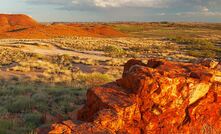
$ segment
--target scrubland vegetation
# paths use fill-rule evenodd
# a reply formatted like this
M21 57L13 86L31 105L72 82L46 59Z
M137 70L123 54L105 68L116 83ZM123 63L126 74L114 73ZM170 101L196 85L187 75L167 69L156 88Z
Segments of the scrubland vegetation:
M221 24L219 23L214 24L212 23L184 23L162 22L154 22L152 23L139 23L111 24L113 25L111 26L120 31L128 33L133 37L146 38L151 38L165 40L170 41L179 45L180 45L181 51L185 52L186 55L192 56L198 58L213 58L220 59L221 55L221 47L220 43L221 37L221 29L220 31Z
M18 78L14 77L9 81L1 80L0 85L1 90L0 95L1 100L0 113L1 117L0 118L1 125L0 126L0 133L8 133L6 134L15 133L27 133L32 131L43 124L47 125L55 120L51 117L53 116L55 117L59 115L64 119L70 118L66 115L76 109L80 105L84 104L84 99L82 97L85 91L84 89L78 89L70 87L58 86L50 86L42 83L38 83L27 81L20 81Z
M72 112L84 104L85 100L85 94L87 89L96 86L107 83L113 80L114 76L107 74L103 74L99 72L87 73L83 72L80 70L73 70L73 65L76 58L65 55L50 56L46 56L38 54L32 54L10 49L1 49L0 54L0 64L5 73L0 75L0 105L0 134L27 133L32 133L34 129L43 125L47 125L56 121L56 117L63 119L69 119L73 116Z
M209 40L203 39L189 39L178 37L170 37L169 40L176 42L176 43L185 45L183 49L185 50L187 54L195 57L204 58L217 58L221 57L221 47L215 45L215 43Z
M59 119L74 119L75 111L85 103L85 94L88 88L101 85L113 81L121 76L124 63L131 58L137 58L146 62L147 58L160 58L177 61L190 62L199 58L212 58L220 61L221 53L221 33L218 25L206 24L178 24L167 22L162 23L124 24L106 24L126 34L130 37L109 38L87 37L66 37L50 39L16 40L8 40L0 41L0 125L0 134L29 133L34 133L35 128L47 125Z

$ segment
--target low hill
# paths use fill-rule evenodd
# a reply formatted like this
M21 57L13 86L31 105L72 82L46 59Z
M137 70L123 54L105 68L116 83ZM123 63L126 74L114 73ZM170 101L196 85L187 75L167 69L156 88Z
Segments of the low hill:
M30 38L28 39L37 38L41 39L44 38L53 38L62 37L81 36L102 37L118 37L125 36L125 34L111 27L104 24L88 24L84 23L80 24L62 24L58 23L48 24L47 25L41 24L34 20L30 17L26 15L20 14L0 14L0 38Z
M0 14L0 25L3 26L35 26L39 24L35 21L35 20L28 16L23 14Z

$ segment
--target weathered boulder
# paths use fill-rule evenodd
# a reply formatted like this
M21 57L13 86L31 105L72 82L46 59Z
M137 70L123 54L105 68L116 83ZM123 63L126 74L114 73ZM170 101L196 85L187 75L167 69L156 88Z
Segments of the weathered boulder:
M189 133L193 134L198 133L205 133L212 134L221 133L221 72L213 68L199 64L183 63L172 62L161 60L149 60L147 64L141 62L136 60L131 60L125 65L123 77L115 82L103 86L90 89L87 94L87 101L85 105L78 113L78 121L65 121L61 123L56 123L51 126L50 134L64 133L67 134L90 134L96 133L113 134L140 134L179 133Z

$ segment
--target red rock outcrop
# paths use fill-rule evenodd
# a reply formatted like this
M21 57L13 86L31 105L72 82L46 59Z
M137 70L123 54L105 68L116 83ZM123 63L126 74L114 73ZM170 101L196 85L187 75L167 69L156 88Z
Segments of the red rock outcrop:
M180 133L191 134L205 134L203 133L212 134L221 133L221 71L215 68L213 69L199 64L181 63L172 62L161 60L149 60L147 64L141 62L136 60L131 60L125 65L123 77L115 82L103 86L90 89L87 94L87 101L85 105L78 113L78 121L65 121L61 123L56 123L51 126L50 134L56 134L60 133L71 134L86 134L100 133L109 134L159 134L159 133L166 134ZM220 63L216 68L220 67Z

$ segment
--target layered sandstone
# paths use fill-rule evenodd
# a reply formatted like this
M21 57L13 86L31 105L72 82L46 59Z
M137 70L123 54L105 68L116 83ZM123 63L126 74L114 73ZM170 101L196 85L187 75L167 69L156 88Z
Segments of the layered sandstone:
M149 60L147 64L145 64L140 61L135 60L131 60L125 65L123 77L115 82L103 86L90 89L87 94L87 101L85 105L78 113L78 121L65 121L60 123L56 123L51 126L50 134L64 133L67 134L86 134L100 133L109 134L136 134L183 133L189 133L193 134L200 133L207 133L212 134L221 133L221 79L220 64L217 64L211 68L209 65L201 64L179 63L160 60Z

